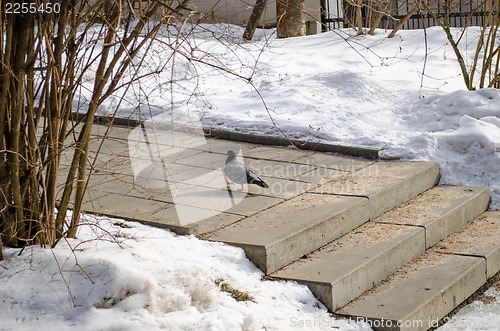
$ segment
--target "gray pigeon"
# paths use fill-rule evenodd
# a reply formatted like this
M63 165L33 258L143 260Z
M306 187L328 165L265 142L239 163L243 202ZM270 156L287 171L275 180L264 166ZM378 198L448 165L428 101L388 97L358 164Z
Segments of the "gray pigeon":
M251 184L255 184L259 186L264 188L268 188L269 186L253 172L242 164L237 161L235 152L230 149L227 153L227 157L224 168L224 172L229 180L233 182L241 185L241 191L245 183Z

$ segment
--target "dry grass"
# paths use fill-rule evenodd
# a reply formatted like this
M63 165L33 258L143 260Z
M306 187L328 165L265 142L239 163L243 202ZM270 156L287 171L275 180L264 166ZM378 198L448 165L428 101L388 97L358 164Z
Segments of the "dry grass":
M222 278L215 280L215 282L214 282L220 289L222 291L230 294L232 298L233 298L237 301L250 301L255 302L253 297L247 292L243 292L239 290L233 288L226 282L225 282L223 278Z

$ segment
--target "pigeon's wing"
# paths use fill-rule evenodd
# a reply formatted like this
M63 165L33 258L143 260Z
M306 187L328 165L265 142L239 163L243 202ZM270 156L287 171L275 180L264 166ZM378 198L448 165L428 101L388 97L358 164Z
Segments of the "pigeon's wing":
M262 180L254 173L254 172L247 168L246 169L246 178L248 183L252 183L257 182Z
M259 186L266 188L270 187L269 186L253 172L250 169L246 168L246 174L247 182L250 184L256 184Z
M247 183L247 175L246 173L247 169L244 165L239 162L235 160L234 160L225 164L224 171L229 180L239 184L243 184Z

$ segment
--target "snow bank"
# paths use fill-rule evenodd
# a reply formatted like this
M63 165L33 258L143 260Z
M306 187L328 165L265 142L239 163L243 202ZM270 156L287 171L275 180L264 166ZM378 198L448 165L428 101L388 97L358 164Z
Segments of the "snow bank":
M245 256L243 250L219 243L201 241L193 237L177 236L166 230L115 220L88 216L84 226L80 227L79 239L62 242L53 250L33 246L26 249L20 257L18 249L4 248L6 259L0 263L0 330L24 330L43 329L64 330L68 329L83 330L252 330L289 330L296 326L300 329L329 330L333 327L338 327L342 330L363 330L363 325L331 318L325 307L318 302L306 287L289 282L262 281L263 274ZM216 286L214 281L221 278L237 290L249 293L255 301L238 302Z

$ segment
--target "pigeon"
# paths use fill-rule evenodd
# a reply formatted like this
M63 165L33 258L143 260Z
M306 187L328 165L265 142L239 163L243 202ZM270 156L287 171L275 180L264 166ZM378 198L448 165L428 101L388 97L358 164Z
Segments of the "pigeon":
M227 157L224 168L224 172L228 179L233 182L242 185L240 191L243 190L243 185L247 183L250 184L255 184L259 186L264 188L268 188L269 186L253 172L242 164L237 161L235 152L230 149L227 153Z

